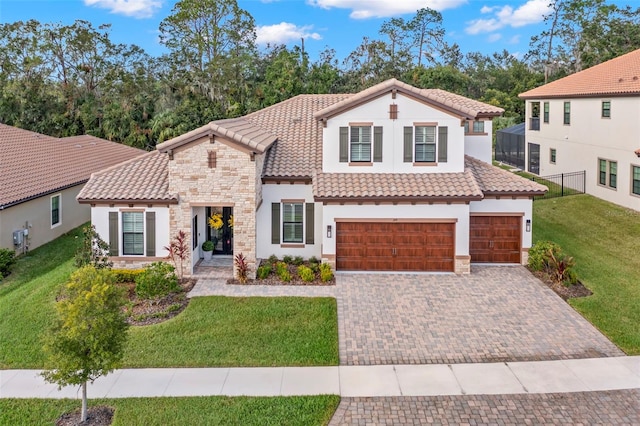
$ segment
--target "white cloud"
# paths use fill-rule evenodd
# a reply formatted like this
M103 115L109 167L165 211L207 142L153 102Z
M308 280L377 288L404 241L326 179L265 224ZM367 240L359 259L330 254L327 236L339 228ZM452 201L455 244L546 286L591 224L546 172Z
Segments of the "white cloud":
M515 35L509 39L508 43L510 44L514 44L514 45L519 43L520 41L520 35L518 34L519 35Z
M502 37L502 35L498 33L494 33L490 35L489 34L488 41L492 43L497 41L501 39Z
M494 13L496 17L489 19L480 19L469 21L465 32L472 35L485 32L492 32L504 27L509 26L515 28L537 23L543 21L545 15L549 13L550 9L549 0L529 0L516 9L508 5L501 8L483 6L480 13Z
M467 2L467 0L383 0L373 1L351 0L307 0L313 6L328 9L334 8L351 9L350 17L354 19L381 18L395 16L408 13L414 13L419 9L427 7L439 11L447 9L455 8Z
M322 39L321 35L316 32L311 31L314 26L298 26L292 23L282 22L281 23L272 25L258 26L256 30L257 36L256 42L263 45L268 43L275 44L283 44L295 40L300 40L301 38L317 40Z
M150 18L156 11L162 7L163 0L84 0L84 4L88 6L93 6L109 10L111 13L120 14L137 18Z

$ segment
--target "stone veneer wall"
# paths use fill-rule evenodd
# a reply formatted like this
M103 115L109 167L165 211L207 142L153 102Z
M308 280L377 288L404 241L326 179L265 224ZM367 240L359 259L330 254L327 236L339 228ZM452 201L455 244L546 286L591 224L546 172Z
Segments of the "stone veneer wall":
M169 163L169 184L170 192L177 193L179 198L179 204L171 206L170 219L170 227L171 237L181 230L187 232L187 241L191 241L191 228L192 206L233 206L234 224L234 255L241 253L248 259L251 276L255 276L256 262L256 184L262 173L257 166L263 164L262 156L255 155L256 160L252 161L249 154L228 145L216 138L213 144L206 137L174 150L173 159ZM209 168L208 156L209 151L216 151L216 168ZM184 276L191 275L191 258L184 262Z
M470 274L471 270L471 260L470 256L466 255L455 256L454 269L455 274L464 274L462 275Z

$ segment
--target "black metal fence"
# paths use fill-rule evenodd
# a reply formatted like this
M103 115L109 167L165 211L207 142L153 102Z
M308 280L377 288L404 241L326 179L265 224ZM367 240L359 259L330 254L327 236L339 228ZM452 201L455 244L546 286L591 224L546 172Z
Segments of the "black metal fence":
M555 175L545 176L534 176L530 179L548 187L548 192L543 196L535 197L538 199L543 199L561 197L570 195L585 194L586 179L586 171L580 171L578 172L564 173Z

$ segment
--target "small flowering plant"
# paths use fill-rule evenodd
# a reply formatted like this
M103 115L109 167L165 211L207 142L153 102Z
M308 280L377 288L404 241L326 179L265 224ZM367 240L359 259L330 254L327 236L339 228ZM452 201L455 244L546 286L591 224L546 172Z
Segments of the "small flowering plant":
M219 230L223 225L222 215L219 213L213 213L208 219L209 226L214 229Z

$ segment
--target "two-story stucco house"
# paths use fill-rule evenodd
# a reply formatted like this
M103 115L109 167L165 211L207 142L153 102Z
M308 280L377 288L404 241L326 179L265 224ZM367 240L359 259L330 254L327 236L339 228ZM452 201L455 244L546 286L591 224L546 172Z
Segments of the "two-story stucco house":
M545 187L491 166L491 120L502 113L502 109L437 89L419 89L393 79L356 94L301 95L240 118L216 121L159 145L156 151L95 174L77 199L92 206L92 220L101 236L109 242L115 264L135 265L167 256L163 248L180 229L189 235L192 251L185 273L191 273L201 256L200 247L205 240L216 240L218 254L244 253L252 264L273 254L321 258L339 270L426 271L470 272L470 262L526 263L528 249L531 245L532 196L545 193ZM219 230L211 229L206 218L216 213L225 225Z
M585 191L592 195L629 208L640 210L640 91L640 49L569 76L520 94L520 98L525 99L528 121L526 127L526 162L528 171L541 175L550 175L586 170Z

